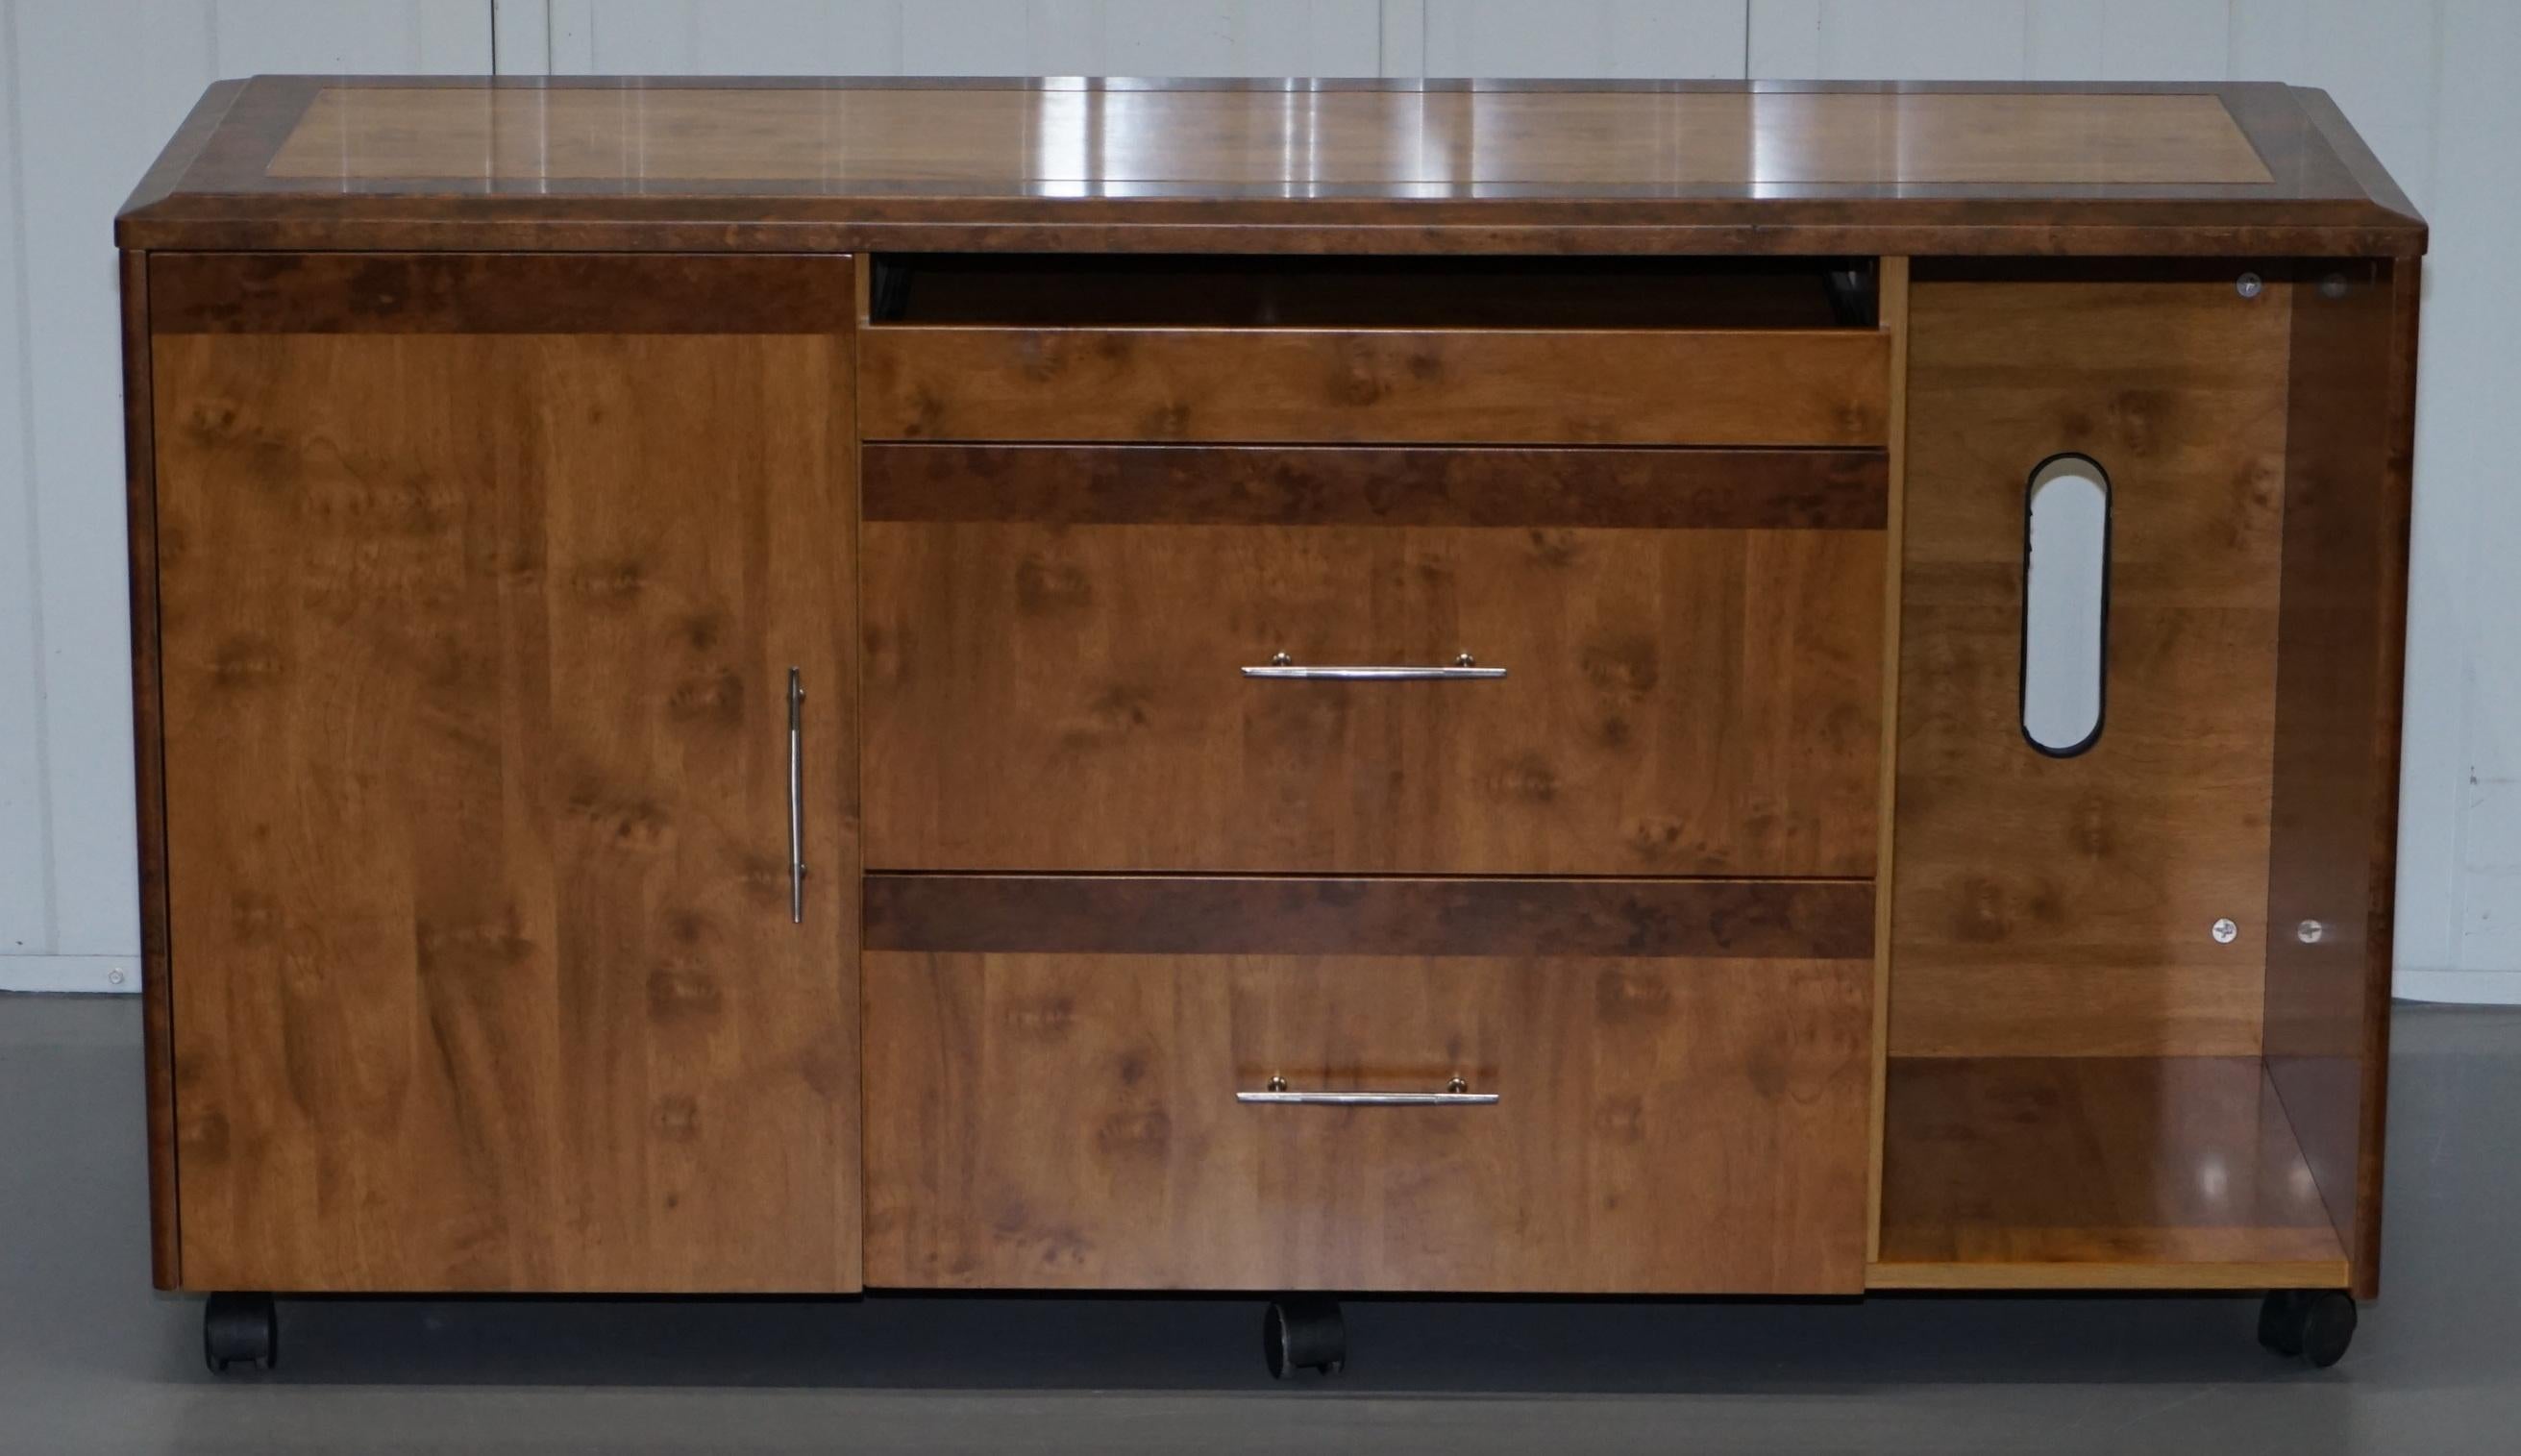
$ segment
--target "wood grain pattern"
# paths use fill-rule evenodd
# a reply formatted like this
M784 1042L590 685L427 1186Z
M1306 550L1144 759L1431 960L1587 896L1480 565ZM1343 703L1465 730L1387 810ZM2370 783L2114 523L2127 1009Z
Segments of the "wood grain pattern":
M862 450L863 513L873 522L1027 522L1065 525L1181 524L1760 529L1879 529L1884 523L1888 469L1881 451L1763 449L1482 448L870 444Z
M1652 1293L1854 1293L1862 1278L1868 963L1820 961L938 955L879 951L868 956L868 1283L910 1288L1298 1289ZM1502 1099L1489 1107L1349 1109L1245 1106L1233 1098L1278 1074L1297 1088L1440 1089L1454 1075Z
M2354 1266L2353 1288L2365 1298L2377 1293L2406 605L2417 296L2412 262L2332 269L2297 291L2293 318L2293 363L2268 920L2272 928L2266 980L2266 1050L2270 1070Z
M857 312L847 270L816 257L606 254L524 255L380 253L209 253L163 254L154 262L152 319L159 334L280 333L482 334L835 334L850 330Z
M2339 1287L2346 1262L2280 1104L2257 1057L2048 1057L2023 1058L1895 1058L1891 1064L1881 1254L1867 1284L1887 1288L2197 1288Z
M1025 191L1060 183L1175 188L1303 182L1320 185L1522 185L1581 189L1589 184L2270 184L2275 180L2215 94L1795 91L1320 89L1305 95L1294 119L1285 93L1257 87L793 87L736 89L685 81L598 89L323 86L269 162L266 175L339 183L487 176L493 179L811 182L841 189L883 183L962 184ZM1292 157L1287 145L1298 130L1309 145Z
M861 422L866 439L941 439L1797 445L1879 447L1883 442L1889 346L1876 330L1554 331L1081 329L875 326L861 339Z
M182 1284L176 1166L171 978L168 972L167 861L165 837L155 455L151 377L149 259L142 253L122 253L118 260L122 343L127 538L132 663L137 864L153 1285L164 1291Z
M182 1255L187 1287L320 1291L847 1291L858 1285L854 779L808 767L806 917L789 921L785 675L804 669L808 765L848 763L855 682L848 540L852 504L847 335L233 334L161 334L152 340L159 478ZM825 259L832 288L849 297L848 259ZM500 287L499 266L482 260L468 286Z
M868 865L880 869L1406 874L1869 876L1875 851L1882 580L1878 532L1206 526L874 522L863 528ZM1240 675L1282 650L1300 663L1450 663L1462 652L1508 671L1499 681L1274 682Z
M2291 285L2273 281L2257 300L2239 297L2229 272L2134 267L2102 275L2022 269L2001 277L1923 271L1912 289L1898 810L1889 1050L1897 1056L2257 1054L2260 1034ZM2019 712L2025 493L2033 470L2064 450L2087 453L2110 475L2112 549L2107 611L2108 719L2095 748L2076 758L2047 758L2025 742ZM2222 917L2241 928L2234 944L2216 944L2208 931Z
M212 86L123 210L121 260L154 1271L160 1287L365 1291L825 1291L906 1286L1851 1293L1859 1288L2376 1287L2419 218L2325 95L2287 88L1443 83L372 81L268 76ZM2116 491L2109 729L2085 758L2040 758L2017 729L2023 484L2057 450L2093 454ZM1499 1108L1355 1112L1237 1106L1263 1079L1416 1090L1459 1071ZM1503 683L1291 685L1239 677L1277 650L1303 662L1482 660ZM783 677L806 668L809 908L786 920ZM929 313L871 314L866 248L922 251ZM1834 313L1815 259L1881 257L1879 312ZM2291 258L2246 302L2227 263L2057 262L2059 253ZM852 475L861 373L870 433L863 628ZM874 861L859 993L858 796ZM860 653L876 708L857 751Z
M1896 874L1897 802L1903 569L1885 572L1883 705L1875 890L1873 1026L1871 1032L1872 1070L1867 1189L1867 1258L1878 1259L1891 987L1893 896L1889 886ZM1880 324L1892 342L1886 514L1886 559L1897 564L1903 560L1907 436L1911 259L1886 256L1878 264Z
M869 951L1003 952L1114 955L1576 956L1608 959L1852 959L1871 954L1872 887L1863 881L1363 879L912 874L877 873L865 878L864 945Z
M170 162L171 185L144 189L117 223L123 247L270 250L1040 250L1366 253L1565 253L2412 255L2425 248L2425 228L2318 94L2268 83L2168 84L1301 81L475 78L261 76L236 92L208 143Z

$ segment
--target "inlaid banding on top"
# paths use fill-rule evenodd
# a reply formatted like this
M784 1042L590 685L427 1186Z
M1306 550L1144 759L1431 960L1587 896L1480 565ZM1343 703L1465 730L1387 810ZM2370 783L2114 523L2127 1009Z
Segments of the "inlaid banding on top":
M325 86L267 162L269 177L370 181L426 178L639 179L644 186L743 178L838 188L892 183L1186 189L1219 186L1596 188L1825 184L2269 184L2271 175L2221 98L2213 93L1788 90L1556 89L1494 83L1464 90L1211 85L1174 87L726 85L685 81L632 86L462 89L405 85Z

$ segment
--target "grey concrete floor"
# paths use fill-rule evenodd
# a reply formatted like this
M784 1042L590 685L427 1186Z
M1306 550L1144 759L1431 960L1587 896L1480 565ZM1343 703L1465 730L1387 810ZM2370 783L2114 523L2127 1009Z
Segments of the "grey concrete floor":
M2385 1287L2345 1364L2323 1373L2276 1361L2254 1344L2254 1298L1877 1297L1863 1301L1350 1301L1351 1368L1337 1380L1272 1384L1258 1357L1259 1301L1248 1299L874 1297L861 1301L284 1301L284 1368L271 1378L213 1380L199 1359L199 1303L149 1290L137 1006L128 1000L0 997L0 1452L781 1452L876 1450L1167 1452L1494 1451L2427 1453L2521 1451L2521 1012L2401 1007L2393 1083Z

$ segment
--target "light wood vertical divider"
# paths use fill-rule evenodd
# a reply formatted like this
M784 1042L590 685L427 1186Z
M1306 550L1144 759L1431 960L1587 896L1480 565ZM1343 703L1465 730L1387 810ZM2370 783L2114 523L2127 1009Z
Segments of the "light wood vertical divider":
M1889 1000L1892 988L1891 927L1898 755L1901 631L1902 531L1904 505L1909 259L1903 256L1882 258L1879 270L1879 323L1891 341L1888 419L1889 479L1885 544L1884 670L1880 745L1881 762L1876 869L1871 1115L1867 1193L1867 1259L1879 1258L1888 1063Z

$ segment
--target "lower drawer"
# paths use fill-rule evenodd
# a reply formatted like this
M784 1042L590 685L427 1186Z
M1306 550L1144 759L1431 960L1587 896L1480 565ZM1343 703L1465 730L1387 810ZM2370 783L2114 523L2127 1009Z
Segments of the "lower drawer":
M866 1284L914 1288L1289 1289L1607 1293L1852 1293L1862 1286L1869 1083L1871 887L1860 883L1343 881L870 876L865 972ZM1402 1105L1344 1106L1250 1097L1282 1087L1286 1093L1369 1092L1422 1097Z

